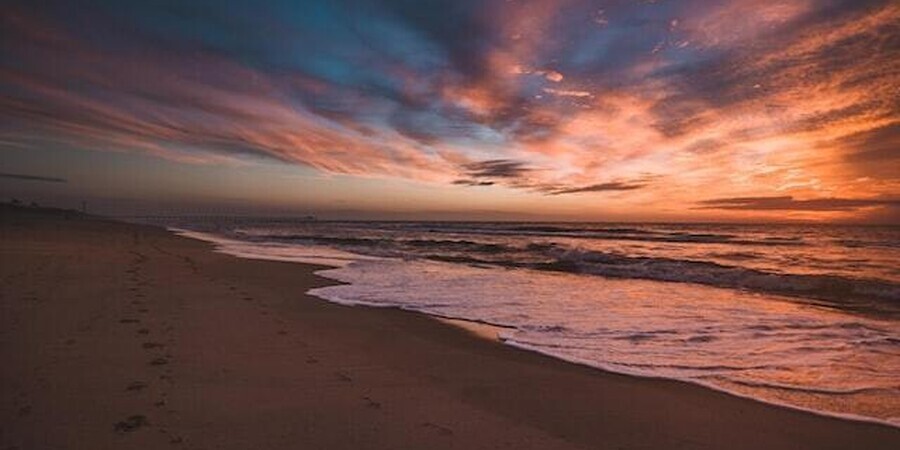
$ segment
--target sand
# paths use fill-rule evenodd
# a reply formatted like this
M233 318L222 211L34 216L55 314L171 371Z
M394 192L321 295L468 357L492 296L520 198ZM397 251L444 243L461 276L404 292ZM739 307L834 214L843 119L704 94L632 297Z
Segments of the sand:
M0 218L0 449L282 449L568 449L851 449L900 448L900 429L823 417L743 399L682 382L630 377L594 370L508 347L425 316L395 310L340 306L303 294L308 288L327 284L310 265L244 260L212 252L208 244L172 235L164 230L49 212L25 212L6 207Z

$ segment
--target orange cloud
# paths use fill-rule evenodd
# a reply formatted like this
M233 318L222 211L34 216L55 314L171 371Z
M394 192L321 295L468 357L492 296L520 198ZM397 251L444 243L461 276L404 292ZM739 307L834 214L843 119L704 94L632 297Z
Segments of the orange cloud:
M306 166L331 174L406 179L447 186L493 186L519 190L542 206L548 193L590 195L609 210L690 211L701 191L705 198L792 198L791 203L839 198L850 202L886 198L900 192L900 158L897 150L900 122L900 58L896 49L900 6L890 1L864 8L841 4L826 12L814 1L735 0L701 8L690 2L664 8L651 2L626 2L600 10L583 0L505 1L477 7L477 42L443 29L431 34L399 30L428 42L397 42L398 49L367 53L375 45L341 51L363 60L371 74L330 67L342 52L327 53L321 66L306 71L254 64L256 52L245 58L189 47L172 49L137 40L128 51L113 51L52 21L12 8L3 12L3 51L18 63L1 65L0 143L17 147L52 140L88 148L141 152L193 164L250 164L262 158ZM865 208L809 208L794 212L804 218L841 217L886 204L871 201ZM717 208L747 217L770 214L774 209Z

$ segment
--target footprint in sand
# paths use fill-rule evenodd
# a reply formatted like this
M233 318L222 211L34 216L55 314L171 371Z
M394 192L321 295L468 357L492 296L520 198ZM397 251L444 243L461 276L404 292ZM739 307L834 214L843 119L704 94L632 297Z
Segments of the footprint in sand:
M366 402L366 406L369 408L376 409L380 409L381 407L381 403L373 400L370 397L366 396L362 399Z
M135 381L131 383L126 387L127 392L128 391L140 391L146 388L148 385L147 383L140 381Z
M118 422L114 424L114 431L122 433L132 432L143 426L150 425L146 417L142 415L132 415L126 419Z
M453 431L449 428L429 422L424 422L420 424L421 427L430 429L435 431L444 436L449 436L453 434Z
M335 372L335 374L338 378L340 380L344 382L351 382L353 381L351 377L347 374L343 372Z

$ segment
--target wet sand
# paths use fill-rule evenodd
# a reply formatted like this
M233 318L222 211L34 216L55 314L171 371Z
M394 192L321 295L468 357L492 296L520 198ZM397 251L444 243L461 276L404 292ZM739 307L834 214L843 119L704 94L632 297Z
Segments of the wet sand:
M26 212L4 208L0 212L0 449L110 448L261 449L416 449L421 448L608 449L831 449L900 447L900 429L823 417L759 403L680 382L629 377L581 367L505 346L426 316L394 310L339 306L303 294L307 289L330 282L314 275L317 266L240 259L212 252L208 244L172 235L164 230L47 212Z

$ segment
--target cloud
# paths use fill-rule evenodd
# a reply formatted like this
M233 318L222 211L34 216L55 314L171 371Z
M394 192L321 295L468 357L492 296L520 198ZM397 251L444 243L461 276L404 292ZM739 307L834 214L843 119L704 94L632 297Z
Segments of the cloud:
M470 179L458 179L460 180L455 180L451 183L455 185L468 186L491 186L497 183L493 181L482 181Z
M579 193L614 192L629 191L641 189L647 186L647 183L606 182L608 183L602 183L579 187L553 190L548 193L554 195L572 194Z
M546 93L558 96L565 97L590 97L593 95L591 93L586 91L572 90L568 90L549 88L545 88L542 90Z
M559 72L551 70L544 73L545 78L550 81L557 83L563 81L564 77L564 75Z
M612 2L588 0L541 0L525 2L362 0L297 2L209 0L130 3L87 0L80 2L11 0L0 15L0 142L19 148L42 145L149 154L186 163L240 165L263 161L311 167L319 172L364 177L399 178L445 185L496 185L536 195L611 192L624 210L634 198L656 208L691 207L697 192L724 198L787 196L794 198L888 198L900 192L898 136L900 105L895 101L900 63L896 49L900 5L886 0L745 0L662 2ZM667 175L666 185L633 181L599 183L595 180L629 180L641 172ZM770 203L704 205L709 209L746 209ZM805 203L811 212L850 205Z
M464 173L469 177L477 179L480 178L501 179L520 178L534 170L527 166L524 162L506 159L496 159L469 163L463 166Z
M20 180L29 181L49 182L58 183L67 183L66 179L55 177L40 176L32 175L20 174L4 173L0 173L0 178L4 178Z
M871 179L890 180L900 180L900 122L883 127L864 131L841 138L838 142L846 151L843 160L851 171Z
M447 163L422 151L419 142L391 129L370 126L348 115L322 114L321 105L308 106L295 100L316 90L326 100L332 81L298 86L296 77L258 71L214 52L182 48L167 50L133 35L122 46L135 52L106 48L41 19L25 16L11 20L11 30L21 30L3 49L20 57L21 65L0 67L0 84L10 89L0 100L0 115L6 124L0 130L8 142L21 136L63 140L75 146L123 151L141 151L177 161L206 164L239 164L259 159L309 166L324 172L368 176L392 176L421 180L444 179L439 168ZM364 101L351 89L332 98L336 103ZM96 32L102 35L105 24L99 23ZM34 30L49 30L49 37Z
M744 197L713 199L701 201L697 209L747 210L754 211L853 211L864 208L887 206L900 206L900 199L860 199L838 198L819 198L804 200L797 200L790 196L775 196L771 197Z

